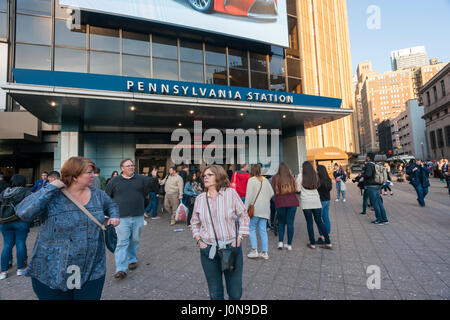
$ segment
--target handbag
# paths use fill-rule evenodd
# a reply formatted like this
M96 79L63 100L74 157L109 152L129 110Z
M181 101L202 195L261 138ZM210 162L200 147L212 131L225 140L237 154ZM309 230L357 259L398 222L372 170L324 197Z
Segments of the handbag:
M248 215L250 219L253 218L254 214L254 205L256 202L261 191L263 183L263 181L261 181L261 185L258 193L253 203L254 204L250 204L248 210L247 209Z
M60 191L70 200L84 213L94 222L102 229L105 243L106 247L114 254L117 244L117 234L113 225L108 225L106 227L102 224L83 206L69 193L67 189L64 188Z
M217 254L221 263L221 272L229 271L230 275L234 272L236 265L238 250L237 244L238 232L238 223L236 219L236 230L235 247L231 246L227 248L220 248L219 245L214 225L210 208L208 198L208 193L206 197L207 204L215 237L217 246Z

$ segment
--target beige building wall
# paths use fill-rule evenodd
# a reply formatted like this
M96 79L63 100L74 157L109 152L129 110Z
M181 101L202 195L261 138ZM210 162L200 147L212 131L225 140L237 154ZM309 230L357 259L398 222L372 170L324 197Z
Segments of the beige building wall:
M301 70L302 74L302 93L338 98L342 99L342 108L354 109L354 99L352 87L352 79L350 45L348 26L346 1L338 0L297 0L298 15ZM358 152L358 144L354 136L354 120L357 114L323 125L306 129L306 140L307 150L328 147L337 147L346 152L351 153Z

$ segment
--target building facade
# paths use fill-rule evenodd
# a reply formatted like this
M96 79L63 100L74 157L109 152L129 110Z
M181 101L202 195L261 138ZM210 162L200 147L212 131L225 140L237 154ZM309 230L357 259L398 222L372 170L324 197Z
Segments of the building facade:
M74 21L74 11L60 5L58 0L27 1L23 0L0 0L0 16L9 18L6 26L0 26L1 49L7 58L1 60L5 112L0 117L0 166L7 175L20 172L32 180L38 177L41 170L59 169L68 157L78 155L89 157L102 169L102 175L109 176L123 158L136 159L137 171L146 173L153 164L165 171L170 164L171 152L176 144L172 139L175 129L184 129L192 134L201 122L203 134L208 128L215 128L223 133L229 128L279 131L280 146L274 153L297 173L306 156L308 147L331 145L350 153L354 152L350 53L345 1L281 1L287 15L289 45L284 47L212 32L163 24L100 12L81 10L78 21ZM206 149L195 135L188 147ZM312 24L306 30L302 16L308 16ZM251 159L247 151L246 160L254 163L262 159ZM240 152L233 144L231 153L235 156ZM325 31L325 13L331 20ZM230 157L223 155L223 162L232 164ZM312 7L321 18L309 15ZM317 51L314 42L326 44ZM327 53L330 49L338 50L338 56ZM311 70L305 61L315 61Z
M428 57L424 46L419 46L415 47L409 48L393 51L391 53L391 61L392 71L402 70L408 68L424 66L428 64Z
M426 134L429 145L429 155L431 159L450 158L450 117L449 113L450 105L450 64L448 64L421 88L420 88L419 92L424 110L423 118L426 123Z
M401 70L387 72L380 74L371 69L370 62L364 62L358 65L358 82L355 94L355 103L357 106L359 117L359 128L361 152L366 153L370 151L376 152L380 152L380 144L378 130L378 126L382 121L394 119L401 113L405 111L406 102L411 99L420 99L418 92L420 87L431 77L439 72L446 64L433 61L434 64L418 67L408 68Z

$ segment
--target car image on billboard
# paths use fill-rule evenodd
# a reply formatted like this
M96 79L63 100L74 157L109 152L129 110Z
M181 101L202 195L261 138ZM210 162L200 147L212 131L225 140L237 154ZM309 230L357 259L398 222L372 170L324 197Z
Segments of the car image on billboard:
M206 13L218 12L238 16L245 16L253 18L271 20L277 18L278 14L277 0L187 0L189 3L195 10Z

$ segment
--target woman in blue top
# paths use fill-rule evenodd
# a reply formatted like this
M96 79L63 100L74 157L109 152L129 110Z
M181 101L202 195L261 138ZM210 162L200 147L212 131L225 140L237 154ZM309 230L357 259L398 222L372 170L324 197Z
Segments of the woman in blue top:
M187 205L188 209L187 225L190 226L190 221L192 216L192 212L194 205L196 197L203 191L200 180L197 177L197 172L193 173L191 173L187 178L186 184L185 184L183 192L187 197L186 202L187 200L188 207Z
M71 157L66 161L61 169L61 180L56 180L44 188L24 199L16 208L17 213L22 221L32 221L40 216L43 220L36 241L29 266L27 267L25 275L31 277L33 289L39 299L44 300L100 300L106 271L105 244L101 228L96 224L59 190L65 188L102 224L106 215L110 217L107 223L116 226L120 223L118 206L105 192L99 189L92 187L95 165L91 160L81 157Z

